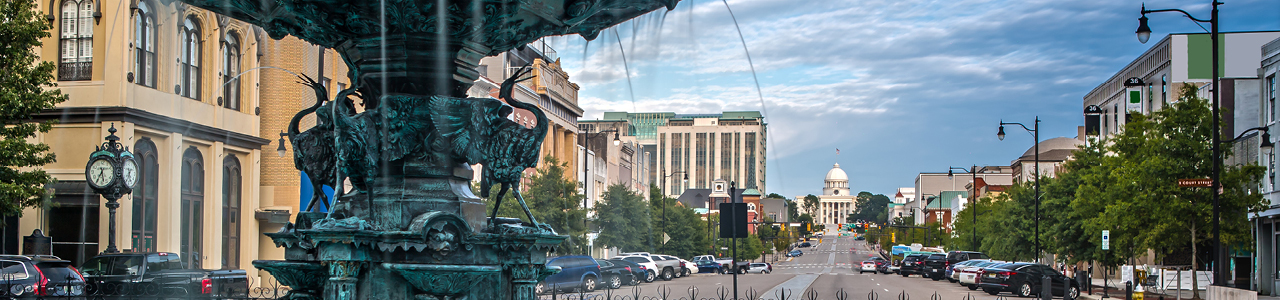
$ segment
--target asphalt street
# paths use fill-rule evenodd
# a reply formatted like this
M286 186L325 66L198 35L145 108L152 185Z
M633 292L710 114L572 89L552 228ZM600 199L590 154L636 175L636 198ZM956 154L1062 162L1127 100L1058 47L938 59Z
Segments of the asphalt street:
M935 281L918 276L904 277L895 274L859 273L855 265L874 254L866 246L864 241L858 241L851 237L837 237L829 237L809 248L800 248L805 255L774 263L772 274L748 274L738 275L738 298L743 299L752 298L759 299L837 299L860 300L875 296L870 300L936 300L955 300L992 300L998 298L980 291L971 291L959 285L945 280ZM611 295L610 299L720 299L720 293L726 293L724 299L732 298L733 275L698 274L693 276L665 281L660 280L635 286L624 286L617 290L592 292L588 298L603 299L598 296ZM1001 293L999 297L1016 298L1010 293ZM557 299L578 298L576 294L572 294ZM817 297L811 298L805 293L815 293Z

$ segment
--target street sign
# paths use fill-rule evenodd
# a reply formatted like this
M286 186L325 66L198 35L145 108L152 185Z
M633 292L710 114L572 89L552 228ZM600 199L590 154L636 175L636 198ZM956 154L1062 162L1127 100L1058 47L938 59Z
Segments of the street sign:
M1102 250L1109 250L1109 230L1102 230Z
M1212 180L1208 178L1201 178L1197 179L1178 179L1177 182L1180 187L1211 187L1212 183Z
M748 207L747 203L719 203L720 215L720 238L746 238L749 236L748 227Z
M671 240L670 236L668 234L664 233L663 236L663 243L665 244Z

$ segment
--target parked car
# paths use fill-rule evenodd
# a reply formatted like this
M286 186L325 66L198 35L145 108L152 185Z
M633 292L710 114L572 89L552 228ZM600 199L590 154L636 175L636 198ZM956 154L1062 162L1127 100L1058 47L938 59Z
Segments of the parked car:
M936 281L943 279L945 275L945 271L948 265L947 254L943 253L937 253L927 256L923 259L924 263L924 268L922 274L924 277L932 279Z
M584 292L590 292L595 290L602 273L601 266L591 256L574 255L576 256L564 256L548 259L547 267L560 267L560 272L549 276L535 286L535 293L541 294L549 292L553 289L569 289L576 288L580 289Z
M804 242L799 245L800 248L806 248L811 247L811 243L808 242Z
M1008 262L988 261L982 261L960 269L959 284L967 287L971 290L976 290L979 288L978 284L981 280L981 276L987 267L998 267Z
M699 268L697 264L683 259L678 259L681 261L683 268L682 277L690 275L690 274L699 273Z
M682 264L679 259L673 256L665 255L650 255L649 257L655 262L658 273L658 277L665 281L669 281L680 276L678 275L682 272Z
M654 282L657 278L657 270L659 270L656 263L653 259L648 256L621 256L615 258L618 258L638 264L644 267L646 272L643 278L645 283Z
M724 274L729 271L721 264L715 261L702 260L697 263L698 264L697 269L699 273L713 273Z
M798 257L803 255L803 253L802 251L797 249L798 250L793 250L787 253L786 256L789 257Z
M69 261L63 260L55 256L40 255L34 256L12 255L0 255L0 289L0 297L7 298L23 297L68 296L81 296L86 294L85 288L86 284L81 273L74 268Z
M248 280L245 270L217 270L187 269L178 254L166 252L137 252L127 253L102 254L89 259L80 266L90 294L177 295L238 296L248 296Z
M1011 292L1022 297L1027 297L1038 294L1041 290L1041 284L1044 277L1049 277L1054 284L1049 288L1054 296L1062 296L1066 294L1067 299L1076 299L1079 295L1079 288L1077 283L1055 270L1047 266L1033 263L1013 263L999 266L999 268L988 268L984 270L979 286L988 294L996 295L1002 292Z
M947 253L947 261L951 264L955 264L959 262L970 260L981 259L989 259L989 257L981 252L967 251L951 251Z
M772 271L772 265L765 263L750 263L745 273L756 273L767 274Z
M924 261L925 255L921 254L911 254L905 256L900 265L898 273L904 277L907 277L914 274L918 274L923 275Z
M966 261L962 261L948 266L946 273L947 280L953 283L958 282L959 277L961 273L960 270L969 266L982 262L987 260L968 260Z
M617 289L624 285L634 285L634 283L638 283L638 279L635 274L631 271L631 267L627 265L616 264L607 260L597 260L601 271L602 281L601 280L602 286L612 289Z
M626 284L634 286L638 285L642 282L644 282L648 269L644 266L633 262L618 258L617 258L607 260L607 261L616 265L624 265L630 267L629 269L632 273L632 281Z

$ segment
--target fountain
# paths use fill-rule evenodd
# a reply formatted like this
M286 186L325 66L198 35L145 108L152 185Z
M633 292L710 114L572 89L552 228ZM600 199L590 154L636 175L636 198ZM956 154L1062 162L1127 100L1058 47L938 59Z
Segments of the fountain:
M520 176L526 168L535 167L548 120L535 105L481 98L465 98L465 92L480 75L475 69L480 59L522 46L544 36L576 34L593 40L601 30L659 8L674 9L676 0L183 0L180 1L260 26L275 40L290 35L339 52L348 67L353 86L332 97L310 78L302 78L325 101L300 112L291 124L289 135L298 168L329 183L350 180L355 190L340 194L330 213L303 212L280 232L267 234L286 254L285 260L259 260L252 263L292 289L288 299L536 299L534 285L557 270L545 267L547 252L566 239L544 224L508 218L485 218L485 205L470 192L471 164L484 164L483 191L495 183L514 190L518 200ZM530 110L537 118L537 126L528 129L508 119L513 107ZM317 126L299 133L296 120L309 113L317 114ZM508 94L518 75L503 82Z

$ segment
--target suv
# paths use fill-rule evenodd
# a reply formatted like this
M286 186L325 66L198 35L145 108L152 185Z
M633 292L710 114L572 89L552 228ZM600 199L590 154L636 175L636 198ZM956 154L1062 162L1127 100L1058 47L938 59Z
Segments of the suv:
M912 254L907 256L901 261L901 265L898 271L898 273L904 277L907 277L913 274L923 274L922 270L923 268L923 259L926 257L922 254Z
M569 287L578 287L584 292L590 292L595 290L601 273L601 269L599 265L591 256L562 256L549 259L547 263L547 267L559 267L561 270L557 273L549 276L535 286L535 292L541 294L550 291L549 288L553 288L557 289Z
M20 255L0 255L0 289L0 296L6 298L17 297L25 295L44 296L81 296L85 294L85 280L78 270L72 266L70 261L63 260L55 256L43 255L28 256Z
M937 253L935 254L931 254L924 258L924 267L922 271L922 275L927 278L930 278L936 281L944 278L946 270L949 264L947 259L948 255L944 253Z

